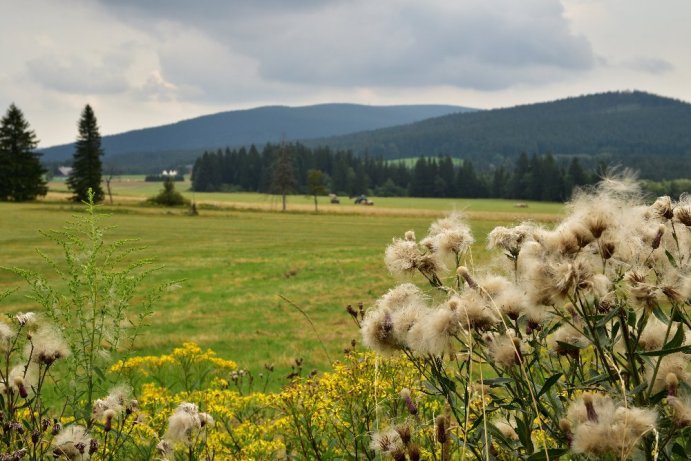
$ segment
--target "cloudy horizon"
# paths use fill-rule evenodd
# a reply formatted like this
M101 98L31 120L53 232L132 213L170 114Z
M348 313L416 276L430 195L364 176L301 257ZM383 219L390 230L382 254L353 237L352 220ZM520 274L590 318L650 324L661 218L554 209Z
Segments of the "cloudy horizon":
M691 56L685 48L691 8L685 0L669 0L663 3L615 0L432 0L424 3L411 0L294 0L290 1L268 0L249 2L207 0L193 3L180 0L36 0L5 5L0 22L2 69L0 73L0 109L3 113L12 101L22 110L44 147L74 141L80 111L87 102L94 108L103 135L170 123L212 113L269 105L299 106L322 103L343 102L375 105L410 104L448 104L484 109L497 108L615 90L640 90L691 102Z

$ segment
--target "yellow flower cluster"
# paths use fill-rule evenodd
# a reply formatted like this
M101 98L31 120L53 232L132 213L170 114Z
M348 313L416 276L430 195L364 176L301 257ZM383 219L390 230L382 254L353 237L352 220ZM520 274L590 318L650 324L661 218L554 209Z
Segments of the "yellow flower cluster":
M150 449L166 437L169 418L182 402L194 403L200 410L213 416L214 424L205 429L205 436L195 439L193 449L217 460L267 460L294 457L301 459L353 458L368 450L371 454L369 432L396 419L403 421L412 418L398 394L402 388L418 389L417 373L409 361L401 359L382 360L372 353L350 354L343 361L335 363L332 371L316 377L294 380L278 393L251 392L244 395L229 386L229 380L223 371L237 370L237 363L219 358L210 350L204 351L194 343L186 343L168 355L131 358L113 365L110 372L136 374L154 381L141 384L138 388L139 413L129 429L134 445ZM203 387L172 393L157 373L165 369L167 378L180 381L180 376L190 364L202 364L209 367L213 376ZM441 402L417 391L413 398L423 414L432 415L442 410ZM176 448L188 450L189 446Z

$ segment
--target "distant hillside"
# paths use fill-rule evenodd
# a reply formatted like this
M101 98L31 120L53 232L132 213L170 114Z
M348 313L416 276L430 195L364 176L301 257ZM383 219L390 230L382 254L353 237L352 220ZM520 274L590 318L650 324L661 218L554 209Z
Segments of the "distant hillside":
M191 163L204 150L255 144L262 145L268 142L280 142L284 135L287 141L331 136L404 124L442 115L473 110L465 107L445 105L419 105L373 106L350 104L323 104L301 107L271 106L213 114L158 127L149 128L103 137L103 145L107 160L115 161L118 156L125 155L130 162L147 161L144 157L151 156L148 163L156 163L169 157L177 162ZM73 144L38 149L44 154L43 162L53 162L69 160L74 152Z
M308 145L323 145L391 159L424 155L447 155L473 160L477 165L498 164L523 152L530 154L552 153L558 156L589 156L609 162L619 162L654 174L659 167L660 157L664 155L670 174L691 175L690 170L678 171L687 166L691 157L691 104L637 91L633 92L614 92L563 99L558 101L491 110L442 116L407 125L308 141Z

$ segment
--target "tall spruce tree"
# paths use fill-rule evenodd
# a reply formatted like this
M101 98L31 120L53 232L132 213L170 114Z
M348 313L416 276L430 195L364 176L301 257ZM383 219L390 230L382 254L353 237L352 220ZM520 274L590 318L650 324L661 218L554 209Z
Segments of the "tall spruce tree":
M72 165L73 169L67 181L68 186L74 192L73 201L87 201L87 192L90 187L93 191L95 203L104 199L104 192L101 185L102 173L102 166L101 157L103 153L101 145L101 138L95 115L91 106L87 104L82 112L78 125L79 134L76 142Z
M31 200L48 192L44 175L45 171L38 159L39 154L33 152L38 143L35 133L30 128L21 110L17 108L15 104L11 104L0 123L0 200L9 200L22 201Z

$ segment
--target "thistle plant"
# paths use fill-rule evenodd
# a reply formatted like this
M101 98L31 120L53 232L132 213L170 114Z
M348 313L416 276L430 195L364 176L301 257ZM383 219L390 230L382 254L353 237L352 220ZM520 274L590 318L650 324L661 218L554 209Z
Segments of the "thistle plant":
M64 259L54 259L43 253L39 254L58 276L61 283L51 285L46 277L38 272L17 268L9 269L27 281L31 291L29 298L34 301L64 339L71 353L66 362L66 370L54 384L59 397L67 403L68 413L89 429L93 425L92 412L93 401L110 387L104 372L112 361L112 355L130 347L144 321L152 311L152 304L173 284L165 284L147 291L140 290L143 281L154 269L148 259L133 259L133 254L140 249L132 245L132 240L119 240L107 244L105 237L107 229L102 223L103 216L95 207L93 191L89 191L83 214L76 215L62 230L42 233L62 248Z
M0 450L17 458L40 459L47 453L54 435L51 422L51 413L43 398L43 390L49 380L49 374L57 363L69 355L69 349L55 329L41 320L33 313L21 313L6 321L0 321L0 424L2 431Z
M474 267L470 248L474 238L460 214L436 221L421 241L410 231L387 247L384 261L393 275L410 278L383 295L367 312L360 325L364 343L383 357L404 355L425 378L421 390L437 395L446 403L446 413L426 423L437 428L438 459L555 459L566 454L572 459L685 459L691 448L691 395L689 366L691 315L691 198L683 195L676 203L669 197L660 197L651 205L645 205L634 181L624 177L605 180L592 189L578 192L567 206L567 215L553 230L531 223L496 228L488 235L488 247L504 253L485 267ZM410 454L382 450L383 455L401 460L412 459ZM413 283L417 273L432 287L426 290Z

